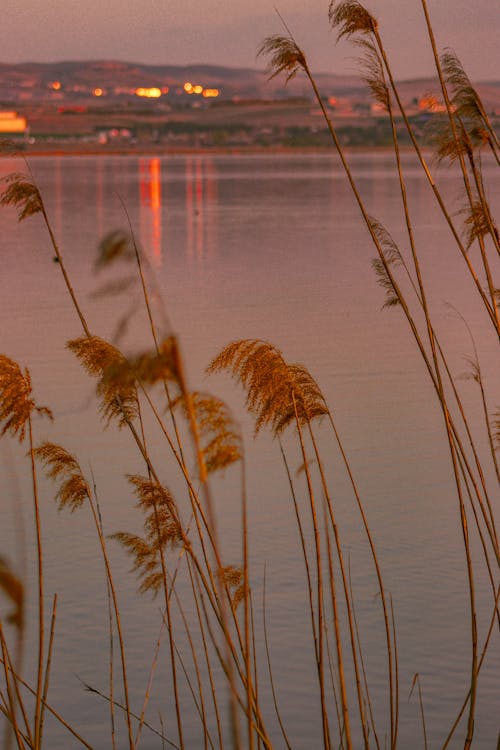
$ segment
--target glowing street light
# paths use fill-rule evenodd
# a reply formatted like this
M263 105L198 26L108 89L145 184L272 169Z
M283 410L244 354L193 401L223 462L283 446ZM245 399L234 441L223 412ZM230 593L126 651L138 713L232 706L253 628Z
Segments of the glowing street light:
M140 87L135 90L135 94L140 97L149 98L157 98L161 97L162 93L162 89L155 87L150 87L148 88Z

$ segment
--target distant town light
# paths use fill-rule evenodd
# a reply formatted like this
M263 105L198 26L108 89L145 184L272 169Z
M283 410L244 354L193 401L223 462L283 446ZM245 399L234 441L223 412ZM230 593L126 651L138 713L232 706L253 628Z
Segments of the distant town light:
M162 86L161 92L162 94L166 94L169 93L169 88L168 86L164 86L163 88Z
M220 90L216 88L209 88L203 90L203 97L208 98L215 97L219 96L220 92Z
M15 111L0 111L0 132L2 135L7 134L11 135L16 134L24 134L27 129L27 122L25 117L20 115Z
M49 85L53 90L57 91L61 89L61 82L59 81L54 81L49 84Z
M99 97L103 95L103 93L104 93L102 88L101 88L98 87L93 90L93 95L97 97Z
M422 97L418 102L418 106L421 111L428 111L434 113L441 113L446 111L446 106L435 96L431 94Z
M188 82L186 82L183 87L185 92L189 94L193 93L193 87L192 83Z
M135 94L140 97L151 98L157 98L161 97L162 93L162 89L155 87L151 87L147 88L143 87L138 87L140 88L135 89Z
M201 94L203 91L203 86L199 85L195 85L193 88L193 92L196 94Z

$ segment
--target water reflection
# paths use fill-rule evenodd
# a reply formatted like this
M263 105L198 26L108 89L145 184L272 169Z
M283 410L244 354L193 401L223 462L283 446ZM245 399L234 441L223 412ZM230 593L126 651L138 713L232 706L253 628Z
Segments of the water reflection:
M95 192L96 198L96 225L98 237L102 237L105 231L104 222L104 165L103 160L97 160L96 171L96 188Z
M408 695L415 671L425 675L430 734L444 736L462 699L468 660L463 584L463 560L438 408L399 311L380 311L384 299L369 265L373 251L357 208L333 158L310 156L223 157L195 156L178 157L33 159L33 172L50 207L57 233L64 232L64 251L85 307L91 307L83 292L94 288L92 240L127 223L118 196L122 197L143 246L159 266L158 278L187 356L190 375L196 386L203 383L204 366L223 345L236 338L262 336L278 344L288 356L309 366L333 406L351 452L395 604L401 660L400 683ZM14 208L0 211L4 263L0 311L4 324L1 351L30 366L42 403L57 405L60 415L53 429L81 459L92 461L108 527L114 532L135 523L135 513L124 499L121 469L141 465L126 435L103 434L93 412L67 417L79 393L90 393L90 386L63 346L76 331L74 312L57 278L58 269L38 247L47 241L39 216L17 225ZM302 575L282 472L264 435L252 444L252 427L243 413L243 425L248 441L250 516L256 583L265 560L270 572L270 601L277 601L270 630L277 681L283 692L283 714L297 750L318 746L318 734L310 719L317 706L303 643L310 643L309 624L296 595ZM63 601L52 694L66 719L85 725L93 746L100 748L106 727L76 692L67 692L73 671L98 683L103 677L99 666L109 658L101 564L86 534L75 533L74 521L57 516L54 504L44 503L51 556L48 579ZM441 229L428 185L407 157L405 166L425 273L439 315L442 298L466 310L494 400L498 404L495 340L481 326L483 315L469 282L464 283L447 227ZM353 580L373 682L374 706L382 703L386 691L373 585L345 477L336 473L339 520L353 556ZM353 156L353 166L371 210L396 237L402 226L398 183L384 154ZM134 586L129 581L123 592L128 625L138 640L130 655L131 672L142 676L143 657L156 638L156 604L133 599ZM494 747L497 729L494 699L497 695L498 668L488 659L482 669L477 748ZM237 544L232 522L239 512L230 474L219 498L225 545ZM93 301L91 312L98 334L114 329L118 307L113 299ZM420 728L417 712L402 700L401 747L413 748ZM456 323L442 313L438 329L452 345L453 371L463 372L462 351L454 334ZM220 380L212 386L241 414L241 392ZM4 503L0 528L0 552L16 537ZM76 599L75 571L84 570L93 607ZM480 581L481 612L489 612L489 589ZM18 160L4 160L0 166L2 174L23 169ZM67 748L66 738L50 735L52 749ZM473 381L460 386L473 405ZM481 412L476 409L473 428L479 432ZM498 182L492 184L493 197L498 200ZM191 737L186 746L199 747Z
M195 262L197 266L205 259L213 255L216 237L216 226L215 207L217 203L217 173L212 159L205 157L186 158L185 169L186 232L186 256L190 266Z
M144 247L149 250L152 263L156 266L160 266L162 262L162 189L161 163L158 157L146 159L140 158L139 163L140 218L140 234Z
M64 195L62 180L63 182L63 177L61 161L61 157L56 157L54 165L54 186L55 208L55 213L54 218L56 237L63 238L63 193Z

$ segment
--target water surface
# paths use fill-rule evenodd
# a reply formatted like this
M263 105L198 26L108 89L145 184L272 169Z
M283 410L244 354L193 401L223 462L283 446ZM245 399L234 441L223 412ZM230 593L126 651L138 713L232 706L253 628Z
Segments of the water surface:
M275 344L289 361L305 363L324 391L349 454L377 547L386 585L393 597L398 638L401 695L400 748L424 747L417 698L408 699L414 674L420 674L428 733L433 748L441 745L467 692L470 651L466 572L457 505L440 411L428 377L400 309L382 309L384 298L370 264L375 250L334 155L291 155L36 158L31 161L72 280L93 332L111 337L121 316L134 302L134 293L96 297L92 294L108 276L94 272L98 242L106 232L131 224L149 260L163 300L153 302L164 329L179 334L191 387L216 393L229 404L240 423L246 448L252 572L264 700L277 747L283 746L272 708L262 641L262 589L265 570L271 655L281 714L295 749L320 747L321 731L302 563L287 481L277 443L264 433L254 440L252 419L244 412L244 393L225 376L206 378L205 367L224 345L239 338L262 338ZM43 226L37 216L17 226L13 210L0 211L2 246L1 351L30 368L38 401L53 408L56 423L36 422L37 438L55 440L77 454L83 468L94 475L107 531L140 530L140 519L124 475L145 470L127 433L101 429L91 384L64 344L81 333ZM84 511L72 516L55 512L52 487L42 480L47 593L60 596L50 701L96 749L110 746L106 702L84 691L79 679L106 692L108 649L106 593L102 565L90 520ZM464 315L475 337L492 409L499 401L496 343L457 251L417 163L408 154L404 161L411 209L436 329L445 344L453 373L464 374L471 345L455 307ZM375 715L382 743L387 727L387 684L382 623L375 579L360 521L332 434L324 423L319 434L351 576ZM139 712L161 620L159 602L137 596L128 558L110 542L123 612L134 705ZM29 474L22 447L3 447L3 484L0 550L21 564L25 528L29 572L33 563ZM392 155L377 153L352 156L353 172L370 213L384 223L406 253L407 243ZM495 745L499 728L498 637L496 632L480 678L475 747L488 750ZM240 471L235 466L213 484L225 558L236 564L240 558ZM158 711L163 713L167 735L176 740L165 639L148 718L159 728ZM151 419L147 419L151 450L166 484L185 502L183 485ZM488 480L494 488L483 436L477 388L471 380L458 381L483 456ZM485 638L492 598L481 569L478 581L480 643ZM457 175L442 170L438 179L453 213L462 207ZM123 342L128 353L151 345L140 313ZM186 684L182 681L183 700L192 718L185 727L188 748L200 748L199 729ZM47 745L56 750L75 746L57 723L47 720ZM301 463L293 432L284 439L293 472ZM500 195L493 165L485 164L492 204ZM146 750L162 746L154 734L144 731L142 745ZM2 160L2 174L20 168L18 162ZM176 624L181 650L190 662L180 623ZM298 494L305 503L304 476L296 478ZM187 617L194 617L192 605L186 601Z

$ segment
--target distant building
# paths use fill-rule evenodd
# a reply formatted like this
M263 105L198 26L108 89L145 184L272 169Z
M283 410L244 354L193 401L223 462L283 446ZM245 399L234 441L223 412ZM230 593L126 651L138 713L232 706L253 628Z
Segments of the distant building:
M0 111L0 136L28 136L29 129L26 118L24 116L20 116L16 111Z

